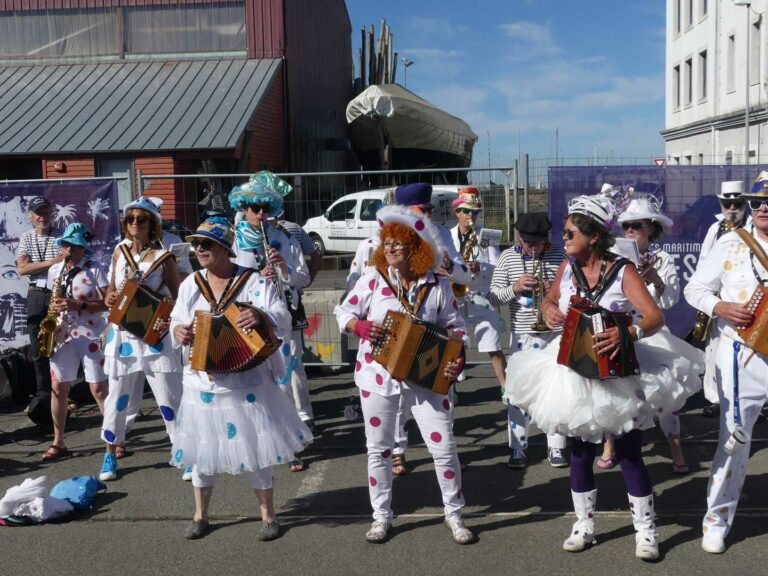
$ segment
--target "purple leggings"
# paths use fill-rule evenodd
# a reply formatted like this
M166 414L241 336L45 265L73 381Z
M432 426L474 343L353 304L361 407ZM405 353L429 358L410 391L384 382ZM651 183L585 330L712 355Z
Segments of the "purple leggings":
M641 431L635 429L615 439L615 453L620 465L629 495L636 497L642 497L650 495L652 491L650 480L641 453L642 442ZM572 491L579 493L588 492L595 488L593 465L596 452L597 444L585 442L578 438L573 438L570 474Z

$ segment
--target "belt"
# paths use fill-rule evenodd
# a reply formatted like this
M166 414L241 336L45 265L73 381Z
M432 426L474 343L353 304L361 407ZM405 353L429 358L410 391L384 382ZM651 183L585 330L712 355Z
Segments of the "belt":
M36 286L37 285L31 285L33 286L29 286L28 291L36 290L39 291L48 292L52 292L49 289Z

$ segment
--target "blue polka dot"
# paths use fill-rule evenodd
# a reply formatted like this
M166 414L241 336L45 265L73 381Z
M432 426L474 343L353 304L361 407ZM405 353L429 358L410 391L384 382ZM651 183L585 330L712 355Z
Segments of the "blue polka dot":
M157 344L153 346L149 346L149 350L154 353L159 353L163 351L164 345L162 341L158 341L158 343Z
M290 354L290 343L284 343L282 347L282 352L284 356L289 356Z
M243 471L245 470L245 465L246 464L242 463L240 465L240 470Z
M110 430L104 430L103 434L106 441L111 444L115 442L116 439L116 435Z
M124 356L131 356L133 353L133 348L131 344L127 342L124 342L120 344L119 349L119 355Z
M518 342L517 345L518 350L522 350L522 343L520 342Z
M261 284L264 284L265 282L265 281L263 278L259 280L260 285Z
M526 436L522 436L519 438L520 442L522 442L526 441Z
M126 409L129 403L130 399L130 394L125 394L118 397L116 404L117 411L122 411Z
M277 458L277 462L280 463L284 460L283 459L281 455L280 457L278 454Z
M181 462L183 455L183 451L182 449L178 449L175 454L175 458L176 462Z
M106 342L109 343L113 340L115 335L115 331L113 326L110 326L106 337Z
M256 290L254 292L255 296L258 296L256 297L260 296L260 291Z
M237 433L237 429L236 426L232 423L227 423L227 438L230 439L236 438L235 437Z
M160 406L159 409L161 414L165 421L173 421L175 417L175 413L173 409L167 406Z
M299 440L303 442L304 440L304 438L303 434L299 434Z
M255 402L256 398L257 397L253 394L251 393L246 396L246 400L250 403L251 403Z
M201 400L205 403L211 403L214 399L214 394L210 392L201 392L200 394Z
M513 422L511 424L511 429L515 429L517 428L517 424Z
M538 349L540 347L539 343L534 343L533 346L534 349Z

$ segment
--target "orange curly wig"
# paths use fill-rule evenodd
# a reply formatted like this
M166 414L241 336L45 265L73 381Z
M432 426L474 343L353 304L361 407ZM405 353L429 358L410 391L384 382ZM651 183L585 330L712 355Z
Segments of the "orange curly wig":
M379 235L382 243L375 251L372 258L374 264L377 268L386 269L388 265L385 257L383 244L385 240L392 240L410 245L410 256L408 262L411 273L421 278L435 265L435 254L430 244L422 240L420 236L410 227L397 223L391 223L383 226L380 230Z

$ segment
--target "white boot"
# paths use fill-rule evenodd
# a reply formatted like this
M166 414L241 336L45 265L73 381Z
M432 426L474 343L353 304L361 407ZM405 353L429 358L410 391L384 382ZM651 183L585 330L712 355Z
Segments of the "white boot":
M636 549L635 553L636 557L646 561L653 561L658 559L659 555L657 533L655 523L655 518L653 498L653 494L643 497L636 497L628 495L633 522L636 533Z
M577 521L573 524L571 535L567 538L563 544L563 550L570 552L579 552L584 550L596 542L595 537L594 512L595 512L597 489L588 492L580 493L572 491L572 497Z

